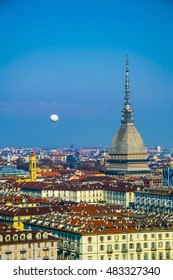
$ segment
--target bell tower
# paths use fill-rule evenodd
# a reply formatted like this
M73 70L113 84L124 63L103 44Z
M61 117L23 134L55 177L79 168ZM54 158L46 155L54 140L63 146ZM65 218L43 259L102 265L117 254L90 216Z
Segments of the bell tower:
M37 177L36 162L36 157L34 151L32 151L29 162L29 164L30 178L32 182L36 181Z

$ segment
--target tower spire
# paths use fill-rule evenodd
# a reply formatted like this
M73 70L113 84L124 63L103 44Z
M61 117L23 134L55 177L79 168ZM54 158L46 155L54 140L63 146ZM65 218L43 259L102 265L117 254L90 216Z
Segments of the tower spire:
M125 123L134 123L133 115L133 111L131 107L130 95L129 82L129 68L128 55L126 58L126 70L125 87L125 92L124 103L124 107L122 111L122 121L120 122Z

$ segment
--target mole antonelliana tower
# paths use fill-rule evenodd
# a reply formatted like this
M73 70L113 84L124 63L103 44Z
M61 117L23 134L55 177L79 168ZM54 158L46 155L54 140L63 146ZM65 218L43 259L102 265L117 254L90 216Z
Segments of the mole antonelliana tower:
M109 154L108 164L106 172L108 174L117 175L119 174L148 173L150 172L148 164L147 156L147 152L142 138L140 134L134 125L133 111L131 107L130 95L129 84L129 70L128 57L126 60L126 70L125 89L124 106L122 110L122 115L121 126L113 139Z

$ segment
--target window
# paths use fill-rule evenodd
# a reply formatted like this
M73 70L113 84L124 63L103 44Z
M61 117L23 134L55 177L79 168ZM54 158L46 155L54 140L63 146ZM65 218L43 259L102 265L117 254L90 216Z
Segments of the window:
M159 242L158 245L159 248L162 248L163 246L163 242Z
M107 240L111 240L113 238L111 236L107 236Z
M103 242L104 240L104 236L100 236L100 242Z
M13 237L13 240L16 241L18 240L18 235L16 233Z
M122 250L127 250L127 244L122 244Z
M92 251L92 247L93 246L89 245L87 251L90 252Z
M132 243L130 243L129 246L130 249L134 249L134 244Z
M170 253L168 251L166 254L166 259L170 259Z
M153 260L157 259L156 258L156 254L154 253L152 253L151 258Z
M88 260L92 260L92 256L88 256Z
M6 241L10 241L11 238L10 235L6 235L5 239Z
M117 253L115 256L115 260L119 260L119 255Z
M147 241L147 234L145 234L143 236L145 241L146 239Z
M100 260L104 260L104 255L101 255L100 258Z
M119 244L115 244L115 250L119 250Z
M112 253L112 246L113 245L109 244L107 246L107 253Z
M92 241L92 237L88 237L88 243L91 243Z
M46 233L47 232L43 233L43 238L47 239L48 238L48 234Z
M148 253L144 253L144 260L148 260Z
M160 240L162 239L162 234L158 234L159 241Z
M126 239L126 235L122 235L122 240L125 240Z
M151 234L151 238L155 238L155 234Z
M41 239L41 233L37 233L36 236L37 239Z
M117 235L114 236L115 241L118 241L119 240L119 236Z
M144 248L148 248L148 243L145 242L144 244Z
M104 249L104 245L100 245L100 250L103 251Z
M54 242L52 240L51 242L51 246L53 247L54 246Z
M133 260L134 258L134 254L132 253L130 253L130 260Z
M25 235L23 234L20 235L20 240L25 240Z
M163 253L161 251L159 254L159 260L163 260Z

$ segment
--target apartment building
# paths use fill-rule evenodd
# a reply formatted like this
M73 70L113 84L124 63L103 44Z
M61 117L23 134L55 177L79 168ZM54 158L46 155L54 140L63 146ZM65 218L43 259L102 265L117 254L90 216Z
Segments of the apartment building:
M75 181L56 183L51 183L47 184L43 183L24 183L19 185L21 191L26 195L34 196L47 199L54 198L59 198L65 201L81 202L81 201L89 203L94 203L103 202L111 204L115 204L127 207L131 206L134 202L134 192L140 189L144 189L144 186L138 186L131 183L125 182L120 182L116 183L111 181L97 181L97 179L94 181L86 181L82 182L77 180ZM16 183L13 187L17 187Z
M139 213L137 218L135 212L121 212L114 209L111 216L109 210L104 208L104 214L100 213L100 209L95 206L95 212L92 216L93 209L85 209L85 208L77 210L78 205L71 212L57 213L52 213L52 216L46 215L31 220L24 223L26 229L30 227L34 229L46 231L46 230L50 230L53 235L58 237L58 259L63 260L146 260L173 260L173 220L172 216L163 216L163 214L156 218L149 213L145 214Z
M0 229L0 260L56 260L57 258L57 250L58 238L55 237L50 235L50 232L46 231L45 232L35 231L23 231L21 232L13 230L12 231Z
M134 208L136 209L140 209L146 211L150 211L158 213L163 212L168 213L172 213L173 211L173 189L170 187L157 187L159 188L149 187L151 188L146 188L141 191L136 191L135 194L135 199Z

